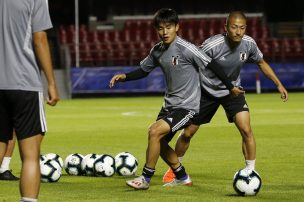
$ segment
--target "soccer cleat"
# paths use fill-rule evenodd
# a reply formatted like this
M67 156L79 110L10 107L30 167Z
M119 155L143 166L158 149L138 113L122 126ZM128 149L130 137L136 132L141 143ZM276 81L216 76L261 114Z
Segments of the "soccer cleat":
M19 178L13 175L11 171L9 170L4 171L6 172L0 173L0 180L2 180L15 181L19 180Z
M162 179L163 182L166 183L172 182L175 178L175 175L172 169L170 167L164 175Z
M184 180L181 180L174 178L175 179L171 182L165 184L162 186L166 186L170 187L183 185L186 186L192 186L193 184L191 179L189 175L186 176L188 177Z
M137 190L145 190L149 188L149 183L145 180L144 176L140 176L136 178L131 180L126 181L126 184L131 187Z

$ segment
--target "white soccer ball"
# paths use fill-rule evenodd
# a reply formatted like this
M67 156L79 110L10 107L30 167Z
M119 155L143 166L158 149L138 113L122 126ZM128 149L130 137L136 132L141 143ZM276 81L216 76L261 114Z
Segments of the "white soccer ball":
M107 177L113 176L115 173L115 160L112 156L105 154L103 155L102 155L98 158L95 160L94 165L94 171L96 176L100 176Z
M63 161L62 159L58 154L54 153L48 153L40 156L40 161L42 161L42 162L46 160L54 160L58 162L62 169L63 167Z
M236 192L240 195L245 196L249 196L256 195L259 191L261 187L262 183L262 181L259 175L256 171L247 169L243 169L236 172L233 179L233 187Z
M116 171L119 175L124 176L128 176L133 175L136 173L138 166L138 162L137 160L131 153L127 152L121 152L115 156L115 163Z
M64 167L67 174L72 175L82 175L81 163L84 157L84 156L78 153L74 153L67 156L64 162Z
M94 176L94 164L95 160L100 156L94 153L90 153L92 154L88 154L85 156L84 157L81 163L81 169L84 174L88 176Z
M57 182L60 178L62 173L61 171L62 169L58 162L55 160L47 160L40 164L41 180L43 182Z
M49 160L44 156L46 155L40 155L40 164L42 164L47 160Z

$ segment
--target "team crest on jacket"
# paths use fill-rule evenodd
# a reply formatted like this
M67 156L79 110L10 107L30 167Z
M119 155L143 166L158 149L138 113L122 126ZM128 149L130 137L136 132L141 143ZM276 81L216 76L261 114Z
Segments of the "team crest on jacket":
M179 64L179 60L178 59L179 56L172 56L172 58L171 62L173 66L175 66Z
M247 59L247 55L246 52L240 52L240 61L245 61Z

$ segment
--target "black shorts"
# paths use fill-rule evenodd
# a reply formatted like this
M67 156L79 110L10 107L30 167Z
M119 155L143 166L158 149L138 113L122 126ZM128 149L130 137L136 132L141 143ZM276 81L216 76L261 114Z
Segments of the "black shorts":
M165 136L165 137L168 142L172 139L177 131L186 127L192 123L192 119L198 114L192 111L180 108L178 109L174 109L170 110L162 108L158 115L157 120L163 119L165 121L169 124L171 130L170 133Z
M14 128L18 139L24 139L41 133L43 136L47 129L43 104L43 94L40 92L27 91L17 90L0 90L0 142L8 142L8 140L12 139L13 130Z
M193 124L198 125L209 123L213 117L220 105L222 105L225 111L227 118L229 122L234 122L234 116L239 112L245 111L249 111L248 105L243 94L236 97L234 97L230 95L224 96L226 97L218 98L214 97L203 91L202 90L202 94L200 102L200 111L198 115L192 120Z

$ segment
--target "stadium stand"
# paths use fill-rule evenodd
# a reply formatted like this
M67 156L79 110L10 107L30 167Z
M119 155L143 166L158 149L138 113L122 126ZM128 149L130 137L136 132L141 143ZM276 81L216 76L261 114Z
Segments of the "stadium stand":
M163 92L162 84L163 78L160 71L150 74L148 79L128 84L125 89L119 87L109 90L108 81L113 74L127 71L139 65L140 61L148 54L152 46L159 40L152 23L152 16L160 6L174 8L180 15L180 35L198 46L207 38L212 35L224 32L224 24L227 13L233 10L241 10L246 12L248 18L247 25L247 34L255 39L264 56L289 90L304 90L304 71L303 67L304 57L304 36L303 5L302 1L292 0L288 1L288 5L279 0L275 2L277 8L273 8L273 1L258 0L254 1L240 1L236 0L226 1L217 0L207 1L187 0L189 1L168 0L159 5L152 1L133 0L129 1L121 0L101 1L95 0L79 1L79 32L75 32L74 0L53 0L49 4L55 32L49 35L57 70L62 73L62 84L67 86L67 97L73 96L92 94L104 95L104 93L124 93L129 92L133 93L144 92ZM256 65L246 64L241 73L244 82L242 85L248 90L255 90L255 79L258 72ZM271 85L261 74L260 78L263 91L268 91L276 90L275 86ZM80 61L75 57L78 53ZM79 43L76 38L79 33Z
M133 65L138 65L140 61L147 55L151 48L158 40L158 38L153 28L151 16L120 16L115 19L122 24L121 29L115 29L105 30L90 30L87 25L82 24L79 28L79 42L80 66L110 66ZM304 47L303 38L296 37L290 38L281 38L273 37L263 15L257 15L251 14L252 17L248 17L248 25L247 34L255 39L264 55L267 60L272 62L281 61L285 62L296 61L300 61L304 55L303 51ZM180 22L180 36L197 45L198 45L208 37L215 34L224 32L225 19L224 15L215 15L195 15L182 18ZM60 26L58 30L59 40L61 45L66 45L69 47L73 65L75 65L75 29L74 25L68 25L66 26Z

